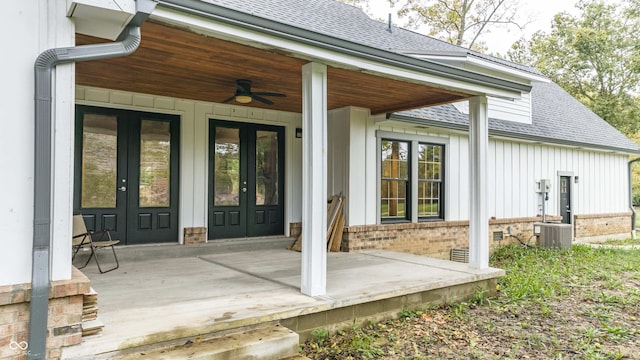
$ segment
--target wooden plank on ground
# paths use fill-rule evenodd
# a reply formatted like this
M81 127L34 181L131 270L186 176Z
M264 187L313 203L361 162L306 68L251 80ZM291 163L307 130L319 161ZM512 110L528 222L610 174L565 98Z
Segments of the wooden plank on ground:
M338 207L340 201L340 197L335 195L333 196L332 196L328 207L327 216L327 229L329 229L330 228L334 218L335 218Z
M342 196L338 197L334 196L335 201L331 201L338 204L334 207L333 205L330 213L328 214L327 219L328 223L327 228L326 240L328 248L329 248L330 243L336 223L338 217L342 210Z
M295 242L289 247L289 250L293 250L296 251L301 252L302 248L302 233L300 233L297 238Z
M341 244L344 230L344 225L345 221L344 217L341 212L336 228L335 226L335 228L334 235L332 239L330 248L328 249L332 252L339 252L341 248Z

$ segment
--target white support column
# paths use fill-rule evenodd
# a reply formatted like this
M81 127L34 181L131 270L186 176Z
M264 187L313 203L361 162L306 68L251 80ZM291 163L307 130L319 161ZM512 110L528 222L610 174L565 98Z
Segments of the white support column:
M488 268L489 262L488 193L488 121L487 98L483 96L477 96L470 99L469 104L469 154L470 194L469 241L469 258L471 267L479 269Z
M327 171L327 74L325 65L317 63L307 63L302 68L302 110L303 148L302 165L303 169L302 178L302 253L301 276L301 292L312 297L326 294L326 231Z

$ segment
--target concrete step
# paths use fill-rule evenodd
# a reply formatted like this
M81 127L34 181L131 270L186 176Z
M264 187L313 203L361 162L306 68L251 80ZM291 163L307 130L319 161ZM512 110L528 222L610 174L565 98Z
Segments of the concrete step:
M299 338L298 334L280 325L272 325L241 331L229 333L223 336L209 338L205 340L200 338L190 339L181 344L161 347L145 346L145 349L131 349L125 353L115 354L104 354L96 359L134 360L139 359L162 359L171 360L194 359L221 360L240 359L263 360L297 359Z

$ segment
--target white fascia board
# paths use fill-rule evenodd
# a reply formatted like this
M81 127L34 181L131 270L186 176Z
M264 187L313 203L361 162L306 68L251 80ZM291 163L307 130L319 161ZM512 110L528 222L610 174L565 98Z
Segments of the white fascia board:
M335 51L324 49L259 32L250 30L216 21L202 18L169 9L158 7L151 16L152 19L165 23L187 28L197 33L264 49L278 49L293 54L297 57L306 59L335 67L353 70L412 83L421 84L433 87L474 95L485 95L511 99L519 99L522 93L516 91L512 91L485 86L411 70L380 63Z
M67 16L74 20L76 32L83 34L111 40L115 40L133 17L136 11L136 5L134 0L67 0Z
M461 67L464 67L465 64L469 64L479 68L485 69L504 74L513 77L530 81L537 81L547 83L551 80L542 75L538 75L494 62L472 56L455 54L456 55L448 55L444 54L434 55L416 54L406 53L417 58L430 60Z
M467 63L472 64L479 67L503 73L513 76L531 81L536 81L540 82L549 83L550 79L544 76L535 74L504 65L490 61L478 58L472 56L468 56L466 60Z

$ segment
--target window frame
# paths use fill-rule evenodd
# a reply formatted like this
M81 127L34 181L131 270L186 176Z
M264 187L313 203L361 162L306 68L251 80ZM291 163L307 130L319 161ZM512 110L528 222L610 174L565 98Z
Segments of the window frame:
M376 130L376 151L377 169L376 194L377 222L381 224L411 222L415 223L419 222L444 221L447 216L446 200L449 196L446 178L449 152L447 150L449 143L449 137L442 137L426 135L410 134L381 130ZM407 192L407 207L411 208L407 213L406 218L383 218L381 211L382 200L381 196L382 176L382 140L393 141L409 142L409 155L410 159L409 164L409 184ZM418 145L420 144L441 146L441 162L440 169L441 173L440 190L440 205L438 216L418 216L418 201L417 197L418 193Z
M381 138L380 143L379 152L380 160L379 164L380 168L378 175L379 179L378 184L378 189L379 193L378 200L379 218L382 223L389 223L410 222L412 217L412 200L413 196L412 187L413 189L412 182L413 170L412 161L413 157L412 148L412 141L385 138ZM381 193L382 181L386 180L387 178L383 179L382 174L382 156L381 158L382 144L385 141L392 141L400 143L407 143L407 154L408 159L407 164L407 173L405 195L405 202L404 216L387 217L385 218L382 217L382 195ZM388 178L390 179L406 179L398 177L399 178Z
M417 175L416 181L419 187L421 182L432 183L438 183L439 193L440 194L438 198L439 202L439 210L437 215L421 216L418 211L418 221L443 221L445 218L444 214L445 202L445 180L446 158L446 150L445 145L431 142L420 141L417 145L421 145L436 146L440 148L440 159L439 163L440 167L440 178L438 181L430 180L421 180ZM420 206L420 203L418 197L419 193L419 189L416 193L416 200ZM416 158L418 156L419 150L416 154Z

